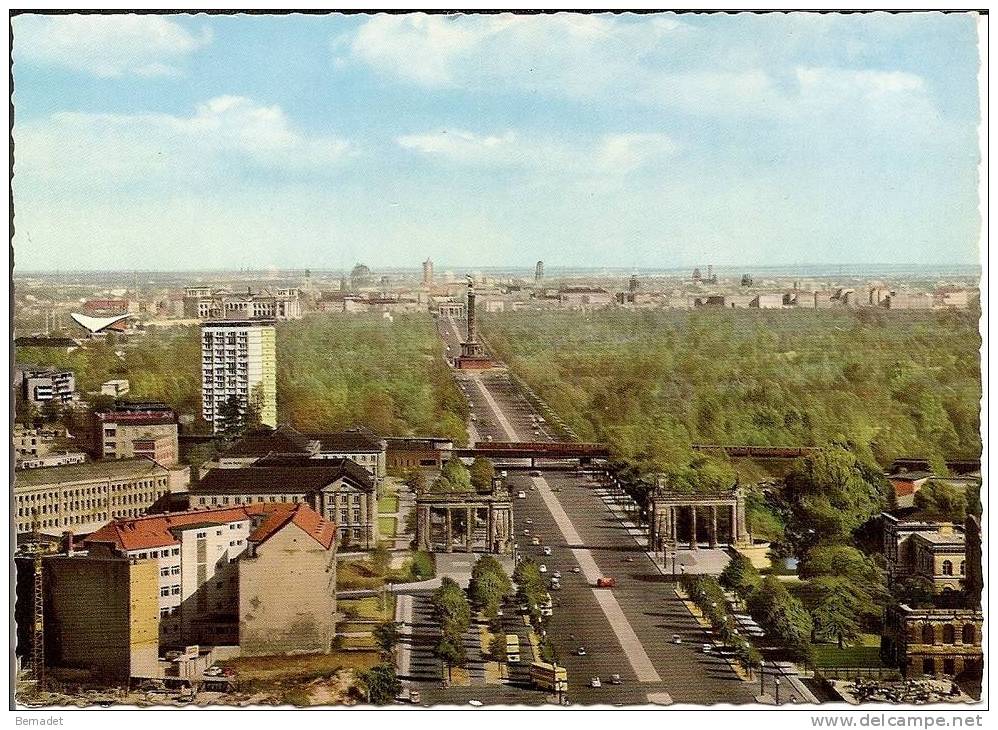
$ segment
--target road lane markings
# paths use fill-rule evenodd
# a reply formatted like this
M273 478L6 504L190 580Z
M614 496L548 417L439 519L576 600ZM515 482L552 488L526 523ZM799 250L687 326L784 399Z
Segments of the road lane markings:
M640 682L658 683L662 681L612 591L605 589L593 589L593 593L632 668ZM568 545L579 545L583 543L571 520L543 477L532 477L533 482ZM477 374L474 379L483 397L511 442L518 440L515 430ZM587 581L592 585L602 575L589 549L573 548L572 552Z

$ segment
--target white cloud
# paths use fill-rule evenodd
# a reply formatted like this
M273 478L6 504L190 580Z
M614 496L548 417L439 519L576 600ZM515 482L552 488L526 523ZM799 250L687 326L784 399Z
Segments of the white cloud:
M667 135L659 133L623 133L606 135L599 146L596 159L600 167L605 170L626 173L650 162L670 157L678 151L678 147L674 140Z
M799 67L778 56L767 61L756 44L743 48L714 48L715 37L670 15L634 17L559 13L552 15L379 15L368 20L352 35L337 39L340 64L351 58L393 78L427 87L458 87L481 91L508 89L563 98L600 101L617 107L623 101L676 110L695 115L773 118L799 118L824 114L831 104L844 105L864 119L879 114L892 121L906 108L934 113L924 80L914 74L893 70Z
M193 33L174 20L158 15L69 15L49 16L25 14L13 18L14 52L15 63L22 62L61 67L102 77L112 77L130 74L145 76L177 75L180 71L176 64L192 53L209 44L213 38L207 26L197 33Z
M482 135L463 130L456 129L399 136L396 141L402 148L423 154L465 164L507 164L521 159L523 150L515 132L507 131L500 134Z
M161 114L100 114L61 112L46 118L16 124L14 129L15 151L15 182L19 177L49 179L70 182L172 179L216 175L233 163L279 170L313 169L337 163L353 151L349 141L330 135L309 135L295 128L279 106L265 106L245 97L221 96L200 104L190 117Z

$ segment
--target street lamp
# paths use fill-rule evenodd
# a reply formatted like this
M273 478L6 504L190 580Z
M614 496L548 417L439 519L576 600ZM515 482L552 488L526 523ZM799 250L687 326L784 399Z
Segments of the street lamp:
M760 696L765 694L764 686L765 672L765 665L764 660L760 659L759 665L760 675Z
M776 705L780 705L779 692L780 684L780 680L778 677L774 680L775 682L775 699Z

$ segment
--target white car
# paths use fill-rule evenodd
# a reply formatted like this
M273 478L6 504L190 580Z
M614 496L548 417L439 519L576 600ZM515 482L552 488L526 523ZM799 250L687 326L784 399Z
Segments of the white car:
M672 643L677 644L681 644L682 642L682 637L678 634L673 634L671 639Z
M539 567L539 572L542 573L547 573L547 569L546 565L542 564Z
M576 566L572 568L572 572L576 574L580 573L581 572L581 568L578 566Z
M524 491L520 490L522 491L518 491L517 496L518 499L526 499L526 495Z
M523 532L523 536L524 534L526 536L530 534L530 532L529 528L524 528Z
M590 681L590 686L593 688L601 688L601 681L599 677L593 677Z
M708 643L704 643L702 646L702 651L704 654L708 654L712 653L712 649L713 649L712 645Z
M545 556L549 556L552 554L552 550L550 546L545 546L543 549L543 553Z
M532 519L528 517L528 518L525 519L525 524L530 525L534 524Z
M576 652L579 657L588 655L584 646L579 646Z

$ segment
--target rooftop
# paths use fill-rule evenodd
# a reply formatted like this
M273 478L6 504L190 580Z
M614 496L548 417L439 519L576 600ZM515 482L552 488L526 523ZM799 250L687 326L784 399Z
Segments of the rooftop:
M247 505L230 508L191 511L147 516L128 520L113 521L88 537L86 543L111 543L125 551L151 549L180 544L174 531L243 521L256 517L263 517L261 524L250 534L249 539L257 543L263 542L290 522L297 525L327 549L332 545L335 529L333 524L324 520L308 506L301 504L273 503Z
M312 493L345 477L365 491L373 491L374 483L371 474L350 459L309 459L294 455L275 455L276 464L256 464L241 468L221 468L209 470L200 482L191 485L190 490L191 495L208 494L244 494L281 492L296 493Z
M135 478L147 475L162 475L168 473L167 468L147 459L138 459L106 460L77 464L51 467L43 469L19 472L15 478L15 490L65 483L91 481Z

